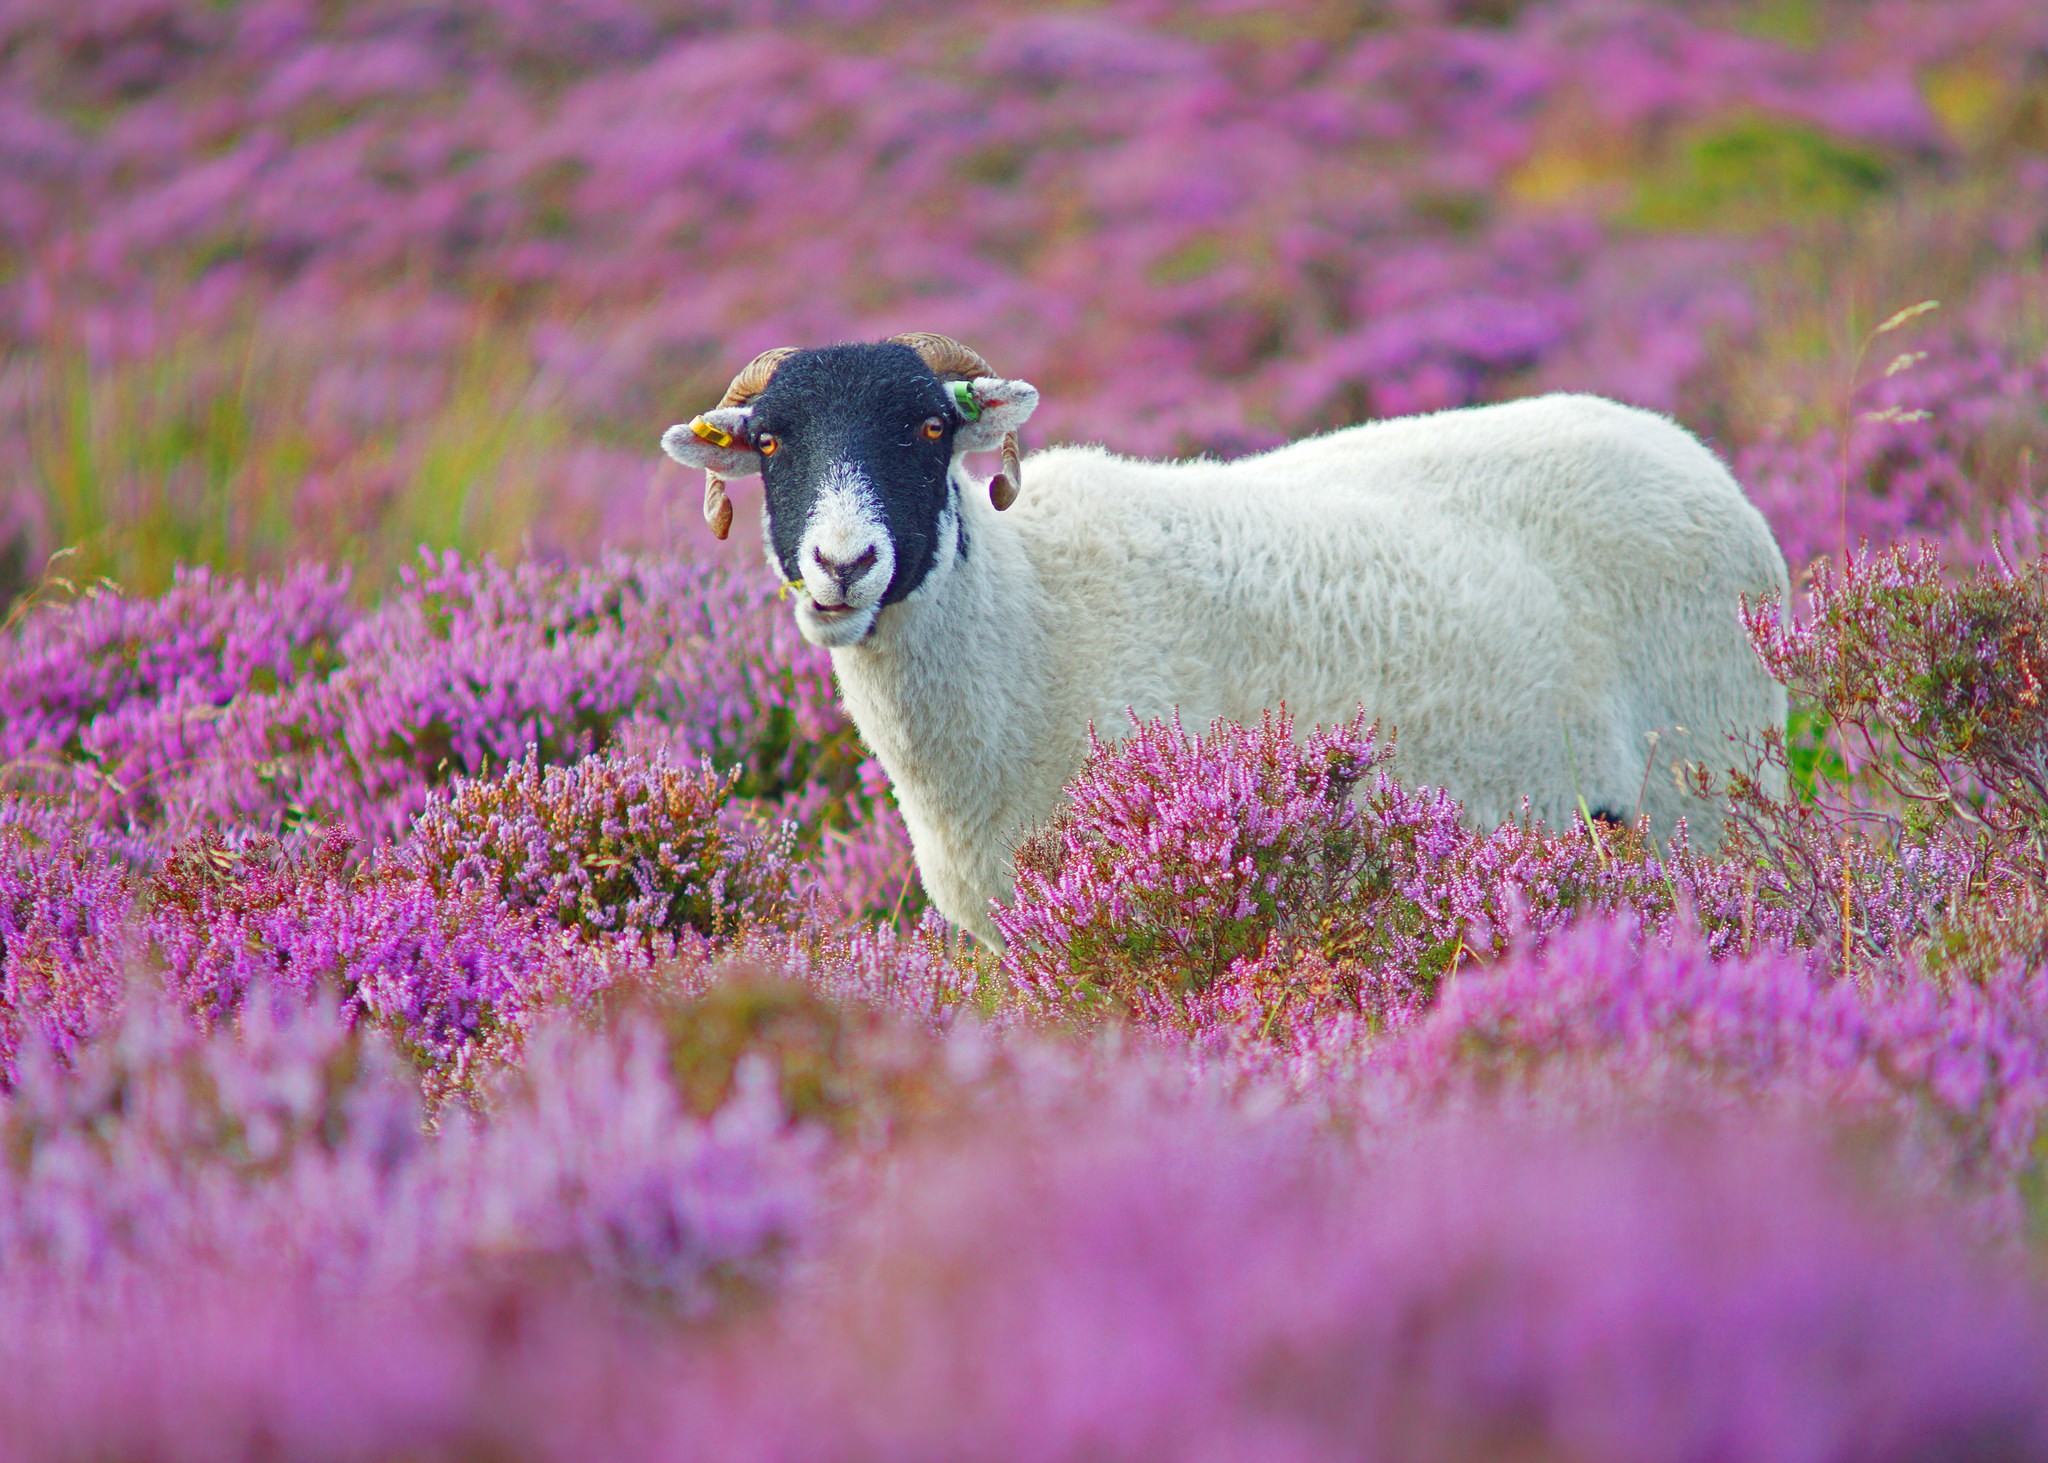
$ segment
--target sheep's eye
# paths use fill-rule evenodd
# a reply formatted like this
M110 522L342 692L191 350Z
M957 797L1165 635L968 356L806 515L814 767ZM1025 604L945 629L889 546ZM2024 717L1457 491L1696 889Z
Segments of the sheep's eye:
M928 439L934 441L940 440L944 433L944 424L942 419L937 416L927 418L922 427L923 435Z
M777 436L771 433L763 433L757 434L754 444L757 450L765 457L772 457L778 449L780 444Z

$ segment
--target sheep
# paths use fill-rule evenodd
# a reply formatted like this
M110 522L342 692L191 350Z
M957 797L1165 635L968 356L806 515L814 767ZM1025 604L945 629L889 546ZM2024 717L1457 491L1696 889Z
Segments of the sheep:
M1140 461L1084 445L1032 454L1026 495L1016 439L1039 394L946 337L913 334L877 343L767 352L741 373L718 406L663 434L669 456L707 472L705 515L722 539L732 519L724 479L762 474L766 555L781 579L802 590L793 613L806 640L830 649L844 705L891 779L930 899L951 922L997 946L990 905L1010 895L1016 845L1050 814L1085 757L1089 728L1113 737L1130 717L1249 720L1284 703L1304 728L1368 712L1397 738L1396 770L1409 782L1446 788L1482 826L1531 810L1555 827L1593 812L1626 819L1644 811L1659 839L1687 812L1694 847L1713 847L1721 822L1675 775L1685 760L1723 766L1786 717L1785 691L1762 670L1738 619L1739 598L1786 593L1786 565L1767 526L1718 459L1670 419L1588 395L1557 395L1352 426L1240 460ZM995 449L1004 465L981 492L966 458Z

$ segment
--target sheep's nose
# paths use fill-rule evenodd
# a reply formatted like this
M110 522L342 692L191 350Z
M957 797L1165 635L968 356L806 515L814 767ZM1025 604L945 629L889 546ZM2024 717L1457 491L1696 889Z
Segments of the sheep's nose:
M838 585L843 596L853 582L873 567L877 559L877 550L872 545L850 560L834 560L821 551L813 549L813 555L821 570Z

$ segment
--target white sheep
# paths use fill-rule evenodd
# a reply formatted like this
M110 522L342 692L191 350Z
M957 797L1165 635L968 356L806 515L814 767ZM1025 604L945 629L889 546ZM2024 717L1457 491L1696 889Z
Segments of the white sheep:
M1787 715L1784 690L1763 671L1737 618L1738 599L1786 592L1786 566L1766 524L1716 457L1669 419L1590 396L1561 395L1359 425L1236 461L1139 462L1093 447L1056 448L1028 459L1030 490L999 514L1021 485L1014 433L1037 404L1034 387L995 376L977 355L939 336L765 355L738 378L721 406L663 436L670 455L711 473L705 510L722 536L730 515L719 479L763 472L769 561L806 590L795 611L805 638L830 648L846 708L891 777L927 891L943 915L993 944L989 905L1011 893L1015 845L1050 814L1082 760L1091 723L1103 735L1176 711L1191 730L1286 704L1302 727L1348 719L1361 705L1396 737L1403 780L1447 788L1482 826L1520 813L1523 800L1555 827L1590 811L1627 818L1641 808L1660 838L1686 813L1696 847L1716 842L1719 817L1679 786L1678 763L1737 764ZM983 497L965 456L1002 446L1005 466Z

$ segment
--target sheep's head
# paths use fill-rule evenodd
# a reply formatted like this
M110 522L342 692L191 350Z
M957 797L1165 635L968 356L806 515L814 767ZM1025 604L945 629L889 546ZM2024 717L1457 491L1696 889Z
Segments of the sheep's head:
M1013 501L1019 481L1016 432L1038 402L1035 387L995 376L977 354L940 335L904 335L879 343L765 352L740 373L717 408L665 432L661 443L670 457L707 472L705 514L718 537L725 537L733 513L722 480L759 473L764 480L768 556L784 580L802 584L797 623L807 639L824 646L854 645L871 633L881 609L911 594L959 548L960 459L969 452L1001 450L1003 466L988 488L998 510Z

